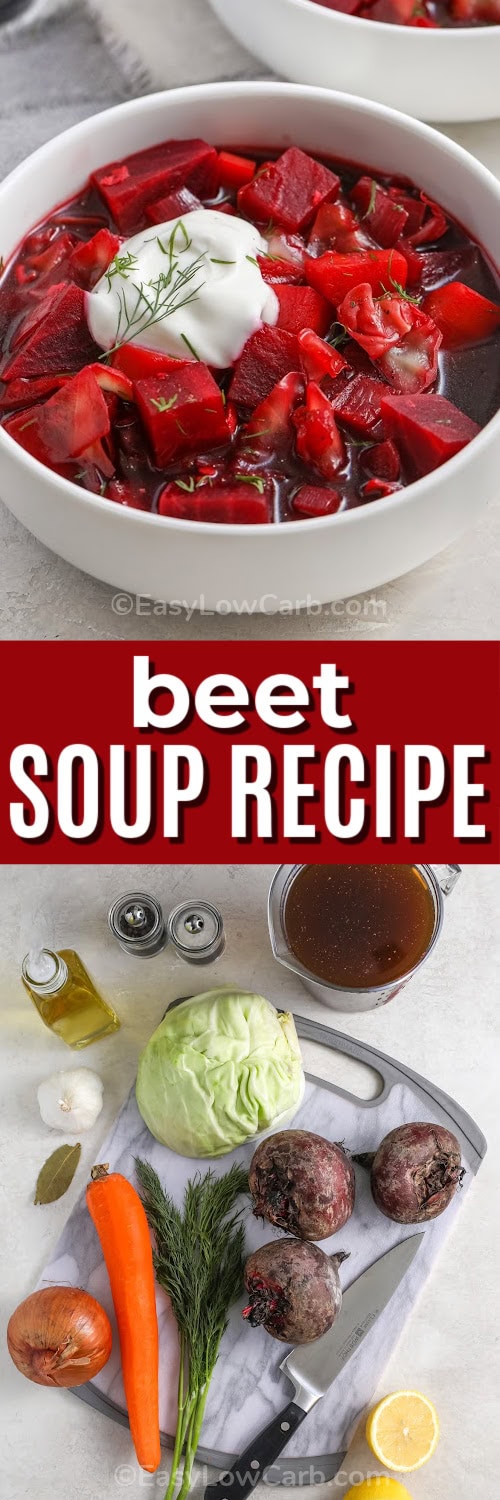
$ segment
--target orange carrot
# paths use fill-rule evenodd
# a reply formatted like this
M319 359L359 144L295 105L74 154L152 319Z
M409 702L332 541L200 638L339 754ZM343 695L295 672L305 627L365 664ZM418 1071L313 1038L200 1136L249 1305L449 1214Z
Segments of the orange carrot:
M107 1166L93 1168L86 1195L87 1205L99 1237L109 1277L119 1332L123 1379L131 1433L139 1465L148 1472L156 1472L160 1462L160 1447L158 1389L158 1328L155 1299L155 1282L151 1246L147 1218L139 1197L132 1185L125 1177L117 1173L108 1174Z

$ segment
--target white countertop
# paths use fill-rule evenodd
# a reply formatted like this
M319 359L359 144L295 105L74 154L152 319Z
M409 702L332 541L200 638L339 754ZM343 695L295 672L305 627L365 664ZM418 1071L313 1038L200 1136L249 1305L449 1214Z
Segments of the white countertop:
M296 980L271 959L264 906L272 867L50 868L40 867L5 870L2 883L0 1131L3 1259L1 1323L35 1284L135 1074L138 1053L172 997L224 980L235 981L372 1044L435 1081L471 1113L488 1137L490 1151L458 1217L457 1225L396 1349L390 1355L379 1394L399 1388L419 1388L436 1402L443 1433L432 1463L406 1480L412 1500L470 1500L470 1494L496 1495L500 1465L500 1441L498 1420L500 1288L498 1273L498 1177L493 1149L498 1147L498 1002L500 990L500 868L468 867L447 905L443 936L434 957L399 998L384 1010L348 1018L315 1003ZM105 1108L93 1131L83 1138L82 1161L71 1189L58 1204L34 1208L32 1199L38 1168L62 1138L44 1127L37 1112L36 1087L52 1070L71 1065L72 1054L42 1026L19 980L20 961L34 937L58 947L75 945L106 996L115 1004L123 1023L119 1033L74 1058L97 1069L105 1083ZM70 1394L32 1386L17 1373L8 1357L1 1333L2 1468L10 1500L119 1500L124 1490L161 1499L166 1483L137 1470L127 1431L89 1409ZM155 892L167 910L189 895L206 895L222 907L227 936L226 952L217 965L198 973L168 953L143 964L124 955L107 932L106 915L112 896L138 886ZM345 1467L353 1482L380 1469L360 1435L353 1441ZM346 1079L346 1060L329 1053L324 1075L362 1092L359 1072ZM317 1489L318 1500L345 1493L348 1484L336 1482ZM262 1500L269 1500L273 1491L261 1489Z

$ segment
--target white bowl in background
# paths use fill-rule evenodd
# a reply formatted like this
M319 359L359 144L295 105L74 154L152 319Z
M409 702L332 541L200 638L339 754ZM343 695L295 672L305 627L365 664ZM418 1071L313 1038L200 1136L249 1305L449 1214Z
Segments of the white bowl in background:
M459 536L497 492L500 451L500 412L469 445L444 466L392 496L339 515L274 526L241 526L179 521L123 507L91 493L52 472L27 453L0 426L0 492L8 507L43 543L71 563L115 587L159 600L176 601L271 613L309 599L320 602L349 597L378 586L417 567ZM316 89L272 82L198 86L136 99L86 120L45 145L14 171L0 187L0 221L4 225L2 249L9 256L31 227L57 204L76 194L94 168L170 137L202 136L219 146L284 149L293 141L306 150L359 162L383 173L407 175L462 222L494 261L500 239L500 182L460 147L428 127L377 105Z
M312 0L208 0L216 14L238 40L270 68L292 81L345 91L435 122L469 121L496 118L500 113L500 25L478 27L429 29L381 23L323 8Z

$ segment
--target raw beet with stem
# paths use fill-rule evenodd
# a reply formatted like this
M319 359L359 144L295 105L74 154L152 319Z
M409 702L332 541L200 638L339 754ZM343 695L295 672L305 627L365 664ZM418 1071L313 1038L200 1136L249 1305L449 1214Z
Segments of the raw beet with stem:
M325 1240L343 1227L353 1212L355 1193L355 1177L351 1162L341 1145L329 1141L317 1134L300 1130L288 1130L277 1133L260 1143L253 1157L248 1177L254 1214L304 1240Z
M249 1294L249 1301L242 1314L252 1327L262 1326L275 1338L286 1343L299 1344L308 1343L324 1334L333 1324L340 1310L342 1294L338 1268L347 1255L343 1251L330 1258L317 1245L294 1239L280 1239L266 1244L248 1257L244 1274L245 1286Z
M450 1204L463 1178L460 1145L454 1134L441 1125L413 1121L396 1128L385 1137L375 1154L359 1155L353 1159L371 1170L371 1191L377 1206L386 1216L399 1223L409 1224L425 1222L437 1218Z

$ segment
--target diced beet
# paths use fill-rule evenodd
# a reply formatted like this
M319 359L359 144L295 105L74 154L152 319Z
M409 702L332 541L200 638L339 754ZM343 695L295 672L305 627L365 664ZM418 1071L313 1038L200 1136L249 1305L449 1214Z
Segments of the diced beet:
M369 237L362 229L349 205L339 198L336 202L323 204L316 215L309 237L309 250L317 256L326 250L335 248L339 253L350 253L365 248L370 242Z
M307 377L319 383L326 376L335 379L342 369L346 368L346 361L340 352L310 329L305 329L299 334L298 339L302 367Z
M229 390L230 398L239 405L252 409L269 395L274 386L286 375L292 372L300 372L301 367L298 341L296 336L278 328L266 326L252 335L245 345L243 352L236 364L232 381Z
M26 264L31 274L29 280L34 279L34 285L46 288L63 281L69 279L72 256L76 243L75 235L65 232L56 235L47 246L38 253L27 258Z
M379 422L381 413L381 400L387 387L379 380L370 376L356 375L336 393L331 393L330 400L337 417L362 435L370 434Z
M417 287L424 291L430 291L448 281L475 270L479 264L480 257L477 247L471 244L449 251L429 251L414 249L405 239L400 246L407 260L408 268L408 285L412 288Z
M486 339L500 327L500 306L491 301L459 281L452 281L430 292L425 299L422 310L432 318L442 332L444 348L458 347L471 342L479 342Z
M155 376L136 382L135 389L140 413L153 448L155 461L159 466L169 464L178 458L228 442L229 434L222 394L207 366L200 362L183 363L179 370L162 376Z
M368 176L362 176L352 189L350 195L374 240L383 248L394 246L404 232L408 219L408 214L401 204L393 200L385 189Z
M257 255L257 259L262 276L265 282L272 285L287 284L299 284L304 282L304 273L301 265L275 256Z
M249 218L259 223L273 222L293 232L308 226L321 203L337 196L340 185L339 177L299 148L291 147L277 161L264 165L251 183L241 189L238 195L238 206L240 211Z
M167 223L175 219L182 219L185 215L202 207L201 200L186 187L182 187L174 192L162 197L147 207L146 212L146 218L149 223L154 224Z
M89 290L93 288L104 273L117 253L121 242L119 236L115 235L107 228L101 228L88 242L80 242L72 253L70 261L70 269L75 278L84 288Z
M290 373L277 384L263 402L258 405L249 421L240 434L238 453L238 463L244 458L250 467L258 459L270 454L281 458L292 448L295 436L292 420L293 411L304 398L304 381L302 375Z
M225 485L220 484L204 485L191 491L174 482L167 485L160 495L158 509L160 514L178 519L227 524L269 524L272 520L273 485L271 481L262 479L262 491L241 481Z
M219 181L221 186L228 189L237 190L251 181L255 175L257 165L255 161L243 156L224 151L219 151Z
M322 488L311 485L304 485L295 494L292 501L292 509L300 515L313 518L333 514L338 511L342 503L342 496L339 491L329 488Z
M360 489L360 496L364 499L372 501L386 497L400 490L403 487L395 481L394 483L373 477L364 483Z
M218 185L218 157L215 149L200 139L174 140L138 152L120 162L108 164L94 172L91 179L104 200L118 228L125 234L130 234L141 228L146 207L166 195L176 191L179 187L187 187L202 197L209 198L215 195Z
M81 371L68 381L46 402L37 409L38 434L50 462L60 463L78 457L110 432L109 412L104 397L92 371L88 368Z
M423 219L416 229L410 230L407 224L405 236L415 248L423 244L431 243L440 238L445 234L448 228L448 221L442 208L421 191L420 198L424 208Z
M11 336L10 347L11 352L18 348L49 315L52 306L58 299L66 284L62 282L45 289L33 289L28 292L26 302L27 310Z
M399 451L391 438L364 450L361 456L362 467L375 477L393 483L399 479L401 466Z
M309 382L306 394L306 406L297 408L293 418L297 433L296 445L298 455L326 479L331 479L346 463L346 452L343 438L338 428L331 404L319 386L313 382Z
M8 418L3 427L18 444L40 462L66 477L71 478L73 473L73 466L69 464L61 465L51 460L39 431L39 424L38 419L39 407L31 411L24 411Z
M332 321L331 306L314 288L308 286L276 285L274 289L280 305L278 327L298 335L305 328L322 335L326 333Z
M90 334L85 315L85 292L74 284L66 284L60 290L58 296L53 298L48 311L42 322L38 324L19 350L9 361L2 374L3 379L23 377L37 377L55 372L60 373L72 372L85 364L94 362L100 352Z
M111 366L120 371L132 381L148 378L153 375L163 375L180 369L183 364L188 362L144 348L132 343L122 345L111 354L110 359Z
M381 404L383 425L386 436L396 442L400 451L418 476L425 475L440 466L469 443L480 430L479 426L443 396L433 393L416 395L383 395Z
M27 380L22 378L10 381L6 384L0 399L0 406L5 410L11 410L17 407L29 407L50 394L71 377L54 375L31 380Z
M395 282L404 288L406 284L407 266L405 258L397 249L392 248L370 252L366 251L348 254L342 254L335 251L328 252L317 258L308 256L306 260L306 278L311 285L337 307L347 292L361 283L368 283L375 294L380 294Z

